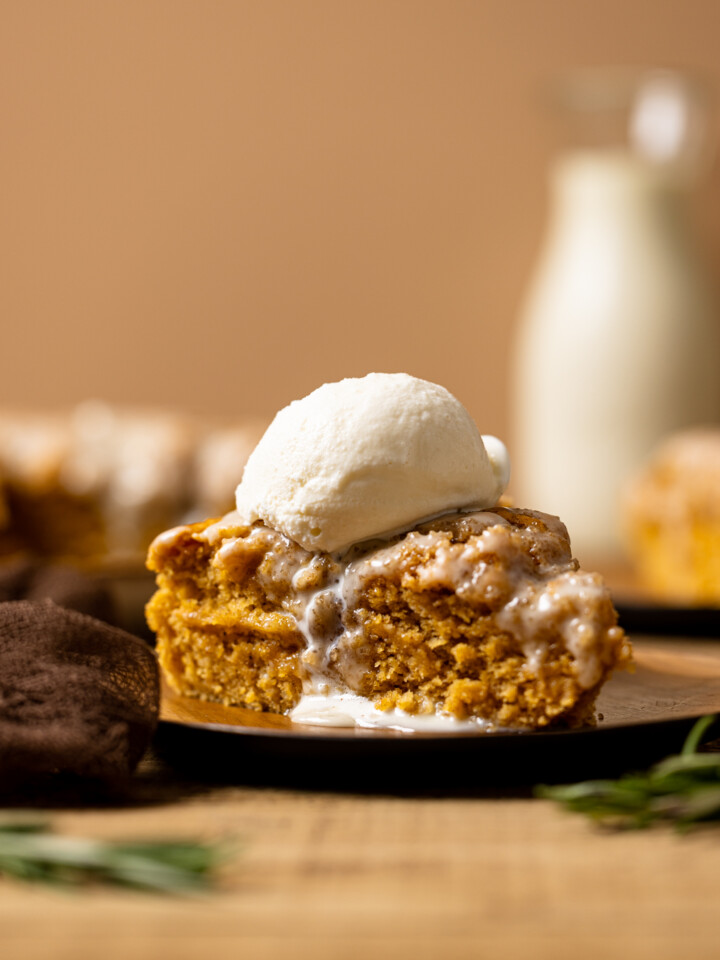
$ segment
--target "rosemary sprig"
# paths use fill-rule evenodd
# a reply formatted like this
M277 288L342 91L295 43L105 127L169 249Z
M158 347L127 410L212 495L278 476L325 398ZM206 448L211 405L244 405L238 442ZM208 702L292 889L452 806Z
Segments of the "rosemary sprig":
M11 821L0 824L0 874L23 880L65 886L74 886L100 883L162 893L187 894L203 892L213 885L215 869L228 858L230 851L226 845L187 841L107 842L54 834L44 821Z
M642 828L658 821L669 821L682 831L697 823L720 819L720 754L696 753L704 735L716 718L713 714L699 719L690 731L680 754L667 757L643 773L627 774L616 780L596 780L561 786L537 786L535 796L555 800L571 810L583 813L604 824L624 828Z

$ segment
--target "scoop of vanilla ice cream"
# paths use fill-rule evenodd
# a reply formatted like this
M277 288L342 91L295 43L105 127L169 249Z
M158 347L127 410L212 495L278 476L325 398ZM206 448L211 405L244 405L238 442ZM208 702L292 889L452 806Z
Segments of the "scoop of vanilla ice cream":
M324 385L279 412L249 458L235 496L240 519L250 524L258 518L309 550L341 551L355 543L401 530L419 522L459 508L493 506L509 480L509 460L505 446L495 437L482 437L468 412L450 392L438 385L403 374L372 373L363 378L352 378Z

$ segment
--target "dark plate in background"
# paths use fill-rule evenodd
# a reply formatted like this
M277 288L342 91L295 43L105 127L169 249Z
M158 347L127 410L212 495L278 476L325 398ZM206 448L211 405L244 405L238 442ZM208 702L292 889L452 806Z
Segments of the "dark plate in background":
M704 637L713 639L720 638L720 608L665 605L645 599L634 599L620 595L613 598L618 612L620 625L630 634L644 633L656 635L699 638Z
M598 569L602 574L612 593L614 603L618 612L620 624L629 634L639 634L701 638L720 638L720 607L701 606L659 599L641 582L634 569L629 564L599 564L584 564L585 569Z

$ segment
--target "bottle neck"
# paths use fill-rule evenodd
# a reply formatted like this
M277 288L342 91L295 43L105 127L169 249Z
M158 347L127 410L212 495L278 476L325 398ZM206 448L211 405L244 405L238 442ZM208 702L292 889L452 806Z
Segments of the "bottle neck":
M643 215L680 220L684 217L689 190L687 185L670 170L661 168L621 151L579 151L563 155L554 166L551 180L553 201L557 211L564 215L590 215L604 219L621 216L626 219Z

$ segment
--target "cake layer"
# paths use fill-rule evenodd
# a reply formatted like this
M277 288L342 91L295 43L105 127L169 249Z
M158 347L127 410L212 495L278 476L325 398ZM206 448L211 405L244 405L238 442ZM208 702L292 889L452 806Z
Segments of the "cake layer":
M611 670L628 662L631 649L617 621L609 593L598 575L581 572L571 554L567 533L561 521L538 512L499 507L488 511L450 514L390 540L358 545L342 556L309 552L259 521L247 527L232 512L219 521L173 529L154 540L147 565L158 574L158 590L148 606L148 622L157 635L159 660L172 685L182 694L286 713L298 704L304 694L348 691L366 697L382 710L400 708L411 713L443 712L458 718L476 717L494 726L521 728L592 723L594 699Z

